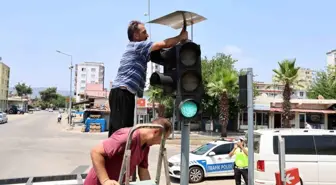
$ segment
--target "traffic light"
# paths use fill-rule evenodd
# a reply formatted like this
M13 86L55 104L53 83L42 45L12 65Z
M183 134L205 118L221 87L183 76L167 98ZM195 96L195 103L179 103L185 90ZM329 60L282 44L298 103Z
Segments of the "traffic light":
M201 53L200 46L195 43L187 40L186 42L177 44L177 45L171 48L151 52L151 61L164 67L163 73L155 72L150 76L150 85L154 86L158 86L162 88L164 93L172 96L176 98L176 106L179 116L178 115L179 121L186 120L192 120L197 119L201 112L201 99L204 93L204 89L202 81L201 60Z
M244 75L240 75L239 78L239 101L241 105L245 108L247 107L247 76L246 74Z
M175 47L172 48L159 50L151 52L151 53L150 57L152 62L163 66L164 68L163 73L157 72L155 72L151 75L150 80L150 85L153 86L157 86L162 88L163 89L163 93L167 95L173 95L173 94L176 90L177 83L176 74L176 51Z
M177 45L177 77L178 81L177 88L177 98L180 121L187 121L194 120L198 118L201 112L201 101L204 93L204 89L202 80L201 59L201 51L200 46L195 43L190 41L186 41L185 43Z

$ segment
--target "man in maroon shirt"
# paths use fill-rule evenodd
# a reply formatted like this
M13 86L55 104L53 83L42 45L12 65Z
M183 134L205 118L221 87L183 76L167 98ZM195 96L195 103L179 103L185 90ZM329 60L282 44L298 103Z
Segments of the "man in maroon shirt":
M105 140L100 144L95 147L91 150L91 157L93 165L85 180L84 185L119 185L118 180L121 167L126 144L128 135L131 129L132 128L122 128L112 134L109 138ZM161 140L161 129L155 129L143 128L136 130L133 134L131 148L130 170L130 174L134 174L137 165L138 167L138 173L140 180L150 180L150 175L148 169L148 159L149 149L151 145L160 144ZM170 120L163 118L157 118L151 123L158 124L163 126L166 132L166 138L172 133Z

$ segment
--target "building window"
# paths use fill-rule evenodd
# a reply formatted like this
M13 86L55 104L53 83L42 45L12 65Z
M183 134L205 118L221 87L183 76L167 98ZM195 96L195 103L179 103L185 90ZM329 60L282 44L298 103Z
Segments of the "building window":
M91 72L96 72L96 68L91 68Z
M91 81L92 84L96 83L94 82L96 81Z
M302 97L304 96L304 93L302 92L299 93L301 98Z
M81 80L82 85L84 83L85 85L85 80Z
M95 78L95 74L92 74L91 77L94 78Z
M255 112L255 117L257 118L253 119L256 121L255 124L258 125L268 126L269 120L269 114L266 112Z
M81 74L81 77L84 78L87 76L85 74Z
M81 68L81 71L86 71L86 68Z

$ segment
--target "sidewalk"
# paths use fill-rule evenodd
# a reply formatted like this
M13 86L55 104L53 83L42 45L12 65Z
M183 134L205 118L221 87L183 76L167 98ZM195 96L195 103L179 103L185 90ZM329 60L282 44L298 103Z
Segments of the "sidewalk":
M202 145L208 143L208 142L216 140L220 138L220 133L210 132L202 132L198 131L200 132L190 132L190 145ZM81 117L77 117L73 118L74 127L69 126L68 123L68 119L66 119L66 115L64 115L61 122L63 122L59 125L61 125L62 130L75 133L80 133L90 135L94 134L95 135L107 135L107 132L92 133L88 132L82 132L82 128L85 124L78 122L83 118ZM170 136L166 141L166 144L179 145L181 144L181 131L174 131L174 134L172 134ZM241 132L229 132L227 133L228 137L237 137L242 136L245 134ZM173 135L174 135L174 139L173 140Z

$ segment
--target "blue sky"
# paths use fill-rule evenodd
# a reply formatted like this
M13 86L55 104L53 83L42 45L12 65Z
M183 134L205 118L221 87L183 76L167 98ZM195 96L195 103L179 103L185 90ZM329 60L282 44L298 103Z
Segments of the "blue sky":
M143 15L147 10L147 0L125 0L121 1L103 0L9 0L0 2L0 55L5 63L11 67L10 86L14 86L18 82L25 82L34 87L41 87L56 86L61 90L69 90L69 58L55 52L56 49L73 55L75 64L85 61L95 61L104 62L106 67L106 84L115 77L121 55L128 41L126 32L129 21L135 19L143 21L149 19ZM217 52L224 52L238 59L237 68L248 67L253 67L258 81L271 81L272 69L276 68L278 61L288 58L296 58L298 66L315 69L322 69L326 64L326 52L336 48L336 34L335 13L336 1L328 0L319 1L287 0L278 1L256 0L168 0L151 0L151 15L152 19L165 15L176 10L189 10L204 16L209 19L194 26L194 41L202 46L202 54L210 57ZM176 35L180 31L159 25L152 25L152 40L160 40Z

